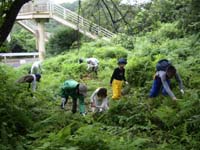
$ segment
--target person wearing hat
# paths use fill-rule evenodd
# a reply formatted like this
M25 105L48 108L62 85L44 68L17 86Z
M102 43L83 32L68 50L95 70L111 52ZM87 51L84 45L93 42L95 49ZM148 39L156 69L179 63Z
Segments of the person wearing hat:
M28 87L28 91L30 88L32 83L32 89L34 93L36 89L36 83L37 81L40 82L41 75L39 74L29 74L27 75L26 75L17 80L18 83L29 83Z
M79 99L79 110L82 115L85 115L85 110L84 97L86 97L87 93L87 86L72 79L68 80L67 79L61 87L61 96L62 100L61 105L61 109L65 109L64 108L67 103L69 96L72 97L72 103L73 101L72 109L72 113L76 113L77 109L77 99Z
M116 100L120 98L121 96L121 91L123 82L124 80L127 85L129 83L126 81L125 74L125 68L124 68L127 63L126 59L122 58L121 57L118 61L118 67L114 69L113 73L110 80L110 84L112 87L112 99L115 99Z

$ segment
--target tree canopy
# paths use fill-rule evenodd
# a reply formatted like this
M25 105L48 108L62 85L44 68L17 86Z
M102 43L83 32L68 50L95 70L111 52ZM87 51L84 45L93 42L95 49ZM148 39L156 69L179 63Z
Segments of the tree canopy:
M18 13L23 5L29 1L31 0L2 0L0 3L0 45L1 47L3 43L6 39L12 28Z

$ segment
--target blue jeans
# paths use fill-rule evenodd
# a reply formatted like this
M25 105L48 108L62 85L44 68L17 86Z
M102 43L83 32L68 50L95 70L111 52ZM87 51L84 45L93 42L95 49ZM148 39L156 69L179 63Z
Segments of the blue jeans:
M153 82L152 88L151 88L149 96L149 97L153 98L151 97L157 97L158 96L161 89L162 87L162 93L165 97L166 96L168 95L165 89L163 88L162 83L160 77L158 77L156 76ZM168 79L166 80L169 86L170 86L170 80Z

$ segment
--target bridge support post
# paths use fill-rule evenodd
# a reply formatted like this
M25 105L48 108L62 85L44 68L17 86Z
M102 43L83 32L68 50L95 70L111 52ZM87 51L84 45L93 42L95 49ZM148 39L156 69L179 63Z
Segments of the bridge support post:
M40 60L44 60L45 56L45 39L44 24L45 20L41 19L37 19L36 22L37 20L38 28L38 41L37 39L38 45L37 43L38 47L39 57Z

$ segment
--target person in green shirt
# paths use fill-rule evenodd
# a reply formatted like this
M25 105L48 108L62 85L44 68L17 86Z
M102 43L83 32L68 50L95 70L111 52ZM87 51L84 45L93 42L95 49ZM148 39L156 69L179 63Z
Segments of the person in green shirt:
M73 104L72 105L72 113L76 113L77 109L77 99L79 99L79 110L82 115L85 115L85 109L84 98L86 97L87 93L87 86L72 79L68 80L67 79L61 87L61 96L62 98L61 109L65 109L64 108L67 103L69 96L72 97Z

